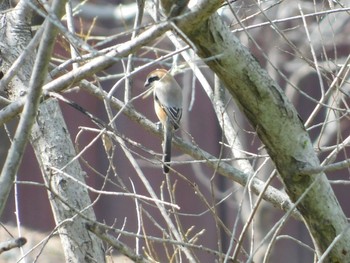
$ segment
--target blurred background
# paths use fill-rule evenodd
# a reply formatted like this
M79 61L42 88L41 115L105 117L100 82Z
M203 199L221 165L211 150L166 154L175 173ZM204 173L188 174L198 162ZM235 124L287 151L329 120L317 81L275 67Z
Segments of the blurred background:
M334 83L335 78L348 58L350 36L349 1L238 1L229 4L224 3L219 12L236 37L246 46L284 91L295 107L306 125L321 161L340 161L348 158L349 123L347 113L350 90L347 81L348 68L340 77L339 81ZM187 180L176 174L172 175L176 203L180 208L178 217L184 229L192 228L190 236L203 230L196 243L217 251L219 239L224 253L229 247L231 236L221 227L215 227L217 222L208 207L216 204L216 215L231 232L236 225L235 239L237 238L248 217L255 199L241 186L179 151L173 146L173 160L180 163L172 166ZM217 157L230 158L232 142L226 141L211 102L198 80L180 55L173 59L164 60L133 75L129 80L133 97L145 91L143 84L148 73L156 68L176 68L176 79L183 88L184 100L184 111L180 130L176 135ZM87 1L80 5L72 1L75 8L75 25L77 34L95 48L100 49L123 43L131 38L137 6L134 1L100 1ZM31 147L28 145L17 179L17 192L13 191L1 220L5 224L16 225L16 214L20 220L21 225L29 229L30 233L40 232L46 235L54 229L55 224L50 207L40 170ZM82 156L81 164L86 174L87 184L95 188L108 191L133 192L148 196L146 189L118 144L110 157L106 152L101 140L96 140ZM227 109L237 128L236 138L242 143L242 149L260 179L265 180L274 172L274 168L256 134L231 98L226 93ZM283 227L270 257L270 262L313 262L313 251L294 240L298 240L312 247L310 236L303 223L291 218ZM137 210L133 198L91 194L92 201L98 198L94 208L98 221L134 233L138 230ZM97 128L90 119L65 103L60 103L73 141L78 152L89 144L96 135L85 127ZM256 246L284 213L263 200L254 219L254 234L248 233L244 246L248 251L252 237ZM116 121L118 131L147 149L161 153L161 138L149 133L137 123L121 114ZM168 197L161 168L155 157L137 148L130 146L138 163L157 194L164 193ZM132 59L134 69L177 49L165 35L135 53ZM82 89L76 88L64 95L103 120L108 120L104 103ZM127 58L88 80L108 92L125 73ZM328 174L337 197L346 215L350 214L350 208L347 204L348 197L349 169L345 169ZM162 237L162 233L156 224L165 225L155 206L145 204L143 208L153 216L143 215L144 234ZM139 97L132 101L134 108L152 121L157 122L151 96L147 98ZM1 130L0 160L2 166L10 144L8 133L12 136L18 120L14 120ZM70 57L68 42L62 37L57 40L52 69ZM193 61L199 66L210 85L215 86L214 74L193 54ZM163 244L153 243L159 262L166 262L168 258ZM196 250L200 262L214 262L217 257L209 252ZM140 31L156 22L145 9ZM124 81L117 89L115 97L124 100ZM119 238L131 247L135 248L135 238L123 237ZM277 188L284 189L281 183L276 177L271 184ZM256 262L261 262L265 249L261 249L256 256ZM41 17L35 17L34 24L42 23ZM146 251L149 244L140 241ZM320 111L315 112L316 105L321 105ZM25 183L35 181L38 185ZM109 182L103 187L106 177ZM1 233L2 238L8 234Z

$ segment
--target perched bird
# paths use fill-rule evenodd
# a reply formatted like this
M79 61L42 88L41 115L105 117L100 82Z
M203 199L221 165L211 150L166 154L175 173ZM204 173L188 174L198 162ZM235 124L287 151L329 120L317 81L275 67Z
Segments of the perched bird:
M178 129L180 120L182 116L182 89L174 78L167 70L163 69L157 69L148 74L147 79L145 83L145 87L153 87L154 108L158 118L162 124L164 133L163 148L163 172L168 174L171 157L171 146L172 138L174 131Z

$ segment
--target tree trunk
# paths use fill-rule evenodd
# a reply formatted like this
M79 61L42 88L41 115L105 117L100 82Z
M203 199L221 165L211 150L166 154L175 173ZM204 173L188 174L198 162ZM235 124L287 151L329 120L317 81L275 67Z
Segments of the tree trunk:
M259 137L264 144L282 179L287 192L293 202L298 202L297 206L312 237L319 258L331 245L333 246L324 262L350 262L350 235L346 230L348 225L347 220L336 198L324 173L310 175L303 173L304 168L319 167L319 162L310 139L295 109L278 86L260 66L256 60L229 30L220 17L215 12L223 1L199 1L190 11L201 10L201 14L188 20L183 18L176 21L179 27L187 37L186 41L219 77L256 130ZM336 243L331 244L337 236L339 238Z
M84 174L77 160L73 160L76 154L58 104L54 99L40 105L31 133L30 139L40 165L44 179L46 183L54 216L61 239L67 262L105 262L102 242L94 235L89 233L85 226L86 219L95 220L95 216L91 204L87 190L84 186ZM0 30L1 72L5 75L10 68L32 39L30 28L31 24L31 10L22 0L13 10L8 11L9 5L7 1L1 1L0 6L4 12L0 14ZM32 51L9 84L6 88L6 92L11 100L15 100L28 93L29 81L34 73L32 71L36 53ZM15 171L7 178L6 171L2 171L1 182L7 184L6 189L1 194L1 207L3 208L13 183ZM3 190L5 184L0 184ZM65 173L58 172L59 168ZM64 175L69 174L72 178Z
M104 253L101 240L93 234L88 231L85 226L86 220L76 212L79 212L91 220L96 221L87 190L84 186L84 173L77 159L73 159L77 156L58 104L56 100L50 100L42 103L37 116L35 125L33 126L31 136L31 142L42 171L48 189L49 198L56 222L67 262L104 262Z

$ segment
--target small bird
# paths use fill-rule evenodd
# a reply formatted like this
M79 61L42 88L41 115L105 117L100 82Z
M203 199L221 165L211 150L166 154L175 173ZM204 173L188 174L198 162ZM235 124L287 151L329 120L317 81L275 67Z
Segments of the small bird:
M167 70L163 69L157 69L148 74L145 84L145 87L153 87L154 108L158 118L162 124L164 133L163 146L163 171L165 174L169 173L169 167L171 159L171 146L172 138L174 131L178 129L180 120L182 116L182 89L174 78Z

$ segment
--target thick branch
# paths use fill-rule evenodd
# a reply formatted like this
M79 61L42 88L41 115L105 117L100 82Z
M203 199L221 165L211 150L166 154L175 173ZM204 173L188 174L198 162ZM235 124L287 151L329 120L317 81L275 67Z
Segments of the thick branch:
M18 99L10 106L14 112L23 106L24 100L26 102L19 126L16 132L15 138L3 169L0 179L0 204L3 209L8 194L12 187L14 175L19 165L25 143L29 136L44 177L47 187L55 193L60 194L60 198L65 200L91 220L95 220L95 216L91 207L91 202L86 188L78 184L51 172L53 167L63 169L67 172L74 175L77 180L84 182L84 174L78 162L73 160L75 156L75 151L57 102L52 100L41 104L38 110L43 84L47 76L47 70L57 32L56 26L47 19L43 36L37 55L34 67L31 59L27 59L25 64L20 69L17 75L13 78L8 87L8 94L11 99ZM50 201L63 246L67 262L104 262L105 260L101 241L85 229L85 220L79 216L53 195ZM11 12L9 16L3 16L0 20L4 24L0 24L0 34L3 40L0 44L1 56L5 62L0 66L5 73L28 45L31 36L28 25L21 30L15 30L10 26L16 23L21 24L21 17L15 16L16 12ZM63 12L64 4L59 0L55 0L52 5L54 11L60 18ZM28 94L24 99L18 97L24 94ZM25 0L21 6L25 7ZM33 58L36 53L32 52ZM29 77L31 80L28 86Z
M46 77L47 70L57 31L51 24L47 24L44 33L44 37L41 42L35 62L32 75L29 84L29 89L24 108L14 139L6 159L0 178L0 185L2 186L0 190L0 215L1 215L6 203L6 201L11 190L13 182L22 158L30 133L31 128L34 122L39 105L43 84ZM55 6L57 13L64 13L58 8L61 5L55 0L56 6ZM18 9L19 14L24 12L20 12L24 7Z
M327 180L326 176L322 173L315 176L308 176L299 172L306 167L318 167L319 163L310 139L296 111L278 86L268 75L250 53L229 30L218 15L214 14L208 19L202 19L200 23L190 23L182 18L177 24L183 31L197 50L197 54L205 60L208 65L220 78L257 131L259 137L265 145L283 180L286 189L292 201L296 201L314 181L319 180L301 202L298 207L312 236L319 256L326 250L336 236L340 234L346 227L347 221ZM350 242L349 234L345 234L334 246L328 257L326 262L350 262L349 246ZM213 6L213 1L202 1L193 8L194 13L199 6L211 3Z
M27 242L26 238L22 237L18 238L14 238L7 241L4 241L0 243L0 254L6 251L10 250L14 248L18 248L23 246Z

